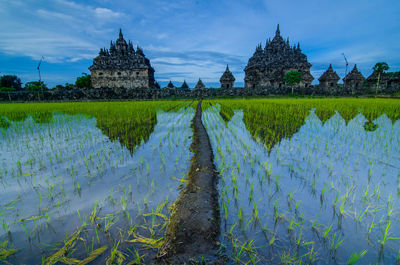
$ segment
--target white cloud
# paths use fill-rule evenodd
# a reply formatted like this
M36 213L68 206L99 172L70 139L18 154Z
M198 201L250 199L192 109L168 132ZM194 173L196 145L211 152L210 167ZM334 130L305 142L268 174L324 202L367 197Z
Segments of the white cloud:
M28 56L36 60L42 56L46 57L48 61L58 63L75 61L92 58L97 54L99 48L108 42L103 41L104 33L112 32L117 35L115 28L108 28L105 24L119 23L124 20L125 14L121 12L117 12L105 7L97 7L64 0L56 0L44 6L36 3L28 2L22 6L17 5L12 1L3 4L4 15L0 16L0 52L6 54L17 56ZM18 19L12 14L19 13Z
M101 19L113 19L121 17L124 14L117 12L115 12L107 8L102 8L98 7L94 9L94 12L97 17Z

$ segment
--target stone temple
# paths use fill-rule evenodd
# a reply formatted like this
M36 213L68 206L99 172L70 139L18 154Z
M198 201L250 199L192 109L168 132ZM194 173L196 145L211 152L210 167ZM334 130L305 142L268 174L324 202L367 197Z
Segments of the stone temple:
M280 36L279 23L275 35L272 41L268 40L264 49L262 48L261 44L258 45L253 55L249 60L247 65L244 70L245 72L245 88L266 87L280 87L285 86L284 76L288 72L293 71L297 71L301 73L302 78L299 84L300 87L309 87L314 79L310 72L311 65L307 60L306 55L302 53L299 45L291 47L289 43L289 39L285 40Z
M350 73L349 73L343 78L344 84L347 87L358 89L361 88L365 79L361 72L359 72L356 65L354 65L354 67Z
M154 71L150 63L150 60L146 58L141 48L137 47L135 51L131 42L126 42L123 37L122 31L120 30L118 38L115 43L111 42L109 50L105 49L100 49L99 55L93 59L93 66L90 66L92 86L97 89L102 88L124 88L128 89L137 88L155 88Z
M221 87L222 88L233 88L234 86L235 77L234 77L232 73L229 69L229 68L228 64L225 71L223 74L220 79Z
M323 73L319 79L318 78L320 85L318 85L322 88L331 88L337 86L337 82L341 79L340 78L337 73L333 70L331 63L327 70Z

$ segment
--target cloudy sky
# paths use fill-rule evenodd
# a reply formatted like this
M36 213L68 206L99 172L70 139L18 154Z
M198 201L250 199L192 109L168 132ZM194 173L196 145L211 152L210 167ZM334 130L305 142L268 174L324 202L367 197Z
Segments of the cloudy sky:
M45 59L41 66L42 80L52 87L58 84L72 83L84 72L89 73L88 68L101 47L109 47L110 40L115 40L118 36L119 28L122 28L125 38L142 47L155 70L155 76L162 86L171 80L178 86L185 79L192 88L200 76L207 86L218 86L219 78L228 63L236 79L236 86L243 85L244 74L243 70L258 43L265 43L266 39L274 36L276 25L280 24L281 33L284 38L289 37L291 44L299 42L303 51L312 65L311 71L316 81L330 63L342 78L345 73L345 63L342 53L346 55L350 65L348 71L356 64L365 76L369 75L374 64L379 61L386 61L392 71L400 71L400 0L279 0L180 0L176 1L162 0L98 0L88 1L66 0L0 0L0 74L16 74L25 82L38 79L37 65L42 55Z

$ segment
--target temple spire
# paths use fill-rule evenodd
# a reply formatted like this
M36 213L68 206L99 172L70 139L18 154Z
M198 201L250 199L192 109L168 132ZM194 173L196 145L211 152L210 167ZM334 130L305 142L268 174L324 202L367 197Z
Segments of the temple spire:
M119 34L119 38L122 39L123 39L122 29L120 28Z
M226 70L226 71L230 71L229 68L228 64L227 63Z
M279 24L277 24L276 34L274 35L279 36L280 36L280 33Z

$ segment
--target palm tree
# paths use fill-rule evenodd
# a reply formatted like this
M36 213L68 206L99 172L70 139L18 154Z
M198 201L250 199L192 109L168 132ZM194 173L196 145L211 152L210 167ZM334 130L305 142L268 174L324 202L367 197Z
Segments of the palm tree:
M389 67L387 63L385 62L377 62L373 68L374 73L378 74L377 75L376 92L377 95L378 87L380 82L381 74L385 71L389 70Z

